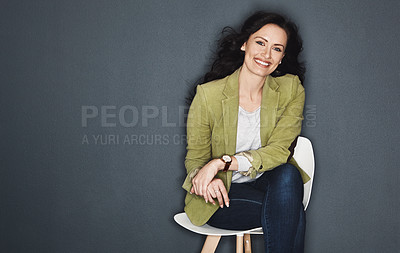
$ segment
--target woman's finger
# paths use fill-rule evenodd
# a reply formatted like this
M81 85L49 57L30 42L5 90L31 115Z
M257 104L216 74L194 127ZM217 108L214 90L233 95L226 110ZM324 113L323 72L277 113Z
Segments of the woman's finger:
M192 184L193 194L194 192L197 196L198 195L197 192L197 187L196 183L194 179L192 179Z
M201 189L203 194L206 195L208 191L207 192L208 184L209 183L203 182L202 185Z
M209 201L214 205L215 205L215 201L214 198L216 198L216 195L212 187L210 185L208 188L209 197Z
M214 206L215 204L215 202L213 198L211 193L213 193L211 191L207 190L207 193L209 202L213 204Z
M228 193L225 187L225 186L221 180L217 180L216 183L221 196L220 205L225 203L226 206L229 207L229 200ZM223 201L222 199L223 197Z
M202 196L205 200L206 203L208 203L208 195L207 188L203 188L205 187L201 184L199 186L199 192L200 196Z
M225 186L221 186L223 187L220 187L220 191L223 198L226 206L229 207L229 202L230 202L227 191L226 190Z
M221 192L218 188L216 191L215 189L215 194L216 192L217 199L221 208L223 208L224 203L223 200Z
M203 194L204 194L203 198L204 198L206 203L208 203L210 201L211 202L210 198L211 199L212 199L207 189L205 189Z
M202 184L199 184L198 187L198 195L204 197L203 189L202 188Z
M215 188L210 185L208 188L209 191L211 196L213 197L211 198L217 198L216 193L214 189Z
M198 193L198 189L197 185L193 185L194 191L196 195L200 195Z

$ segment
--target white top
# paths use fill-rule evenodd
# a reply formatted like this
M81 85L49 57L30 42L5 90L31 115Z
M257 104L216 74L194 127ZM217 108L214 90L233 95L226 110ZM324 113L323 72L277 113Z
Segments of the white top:
M236 154L243 151L254 150L261 148L260 125L260 107L253 112L249 112L245 110L239 106L238 117L237 133L236 146ZM240 183L253 181L262 175L262 173L257 174L256 178L252 179L250 177L241 175L239 172L233 171L232 183ZM246 157L236 155L235 157L238 162L238 171L247 171L251 166L251 164Z

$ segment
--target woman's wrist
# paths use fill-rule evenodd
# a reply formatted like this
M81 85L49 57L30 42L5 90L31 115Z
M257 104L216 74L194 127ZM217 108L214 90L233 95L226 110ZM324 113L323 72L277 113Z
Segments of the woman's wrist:
M216 169L216 172L223 170L225 166L225 162L220 159L221 158L215 158L217 159L213 159L213 162Z
M225 166L226 163L220 158L215 158L217 159L213 159L213 161L217 170L216 172L218 172L224 170ZM237 160L234 156L230 156L232 160L231 159L231 163L229 167L229 170L237 170L238 166L238 164Z

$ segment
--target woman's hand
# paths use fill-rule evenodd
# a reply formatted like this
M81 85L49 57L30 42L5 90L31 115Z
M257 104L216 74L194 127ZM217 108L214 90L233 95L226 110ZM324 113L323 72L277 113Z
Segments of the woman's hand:
M224 162L219 159L213 159L204 166L193 179L192 182L193 188L192 186L191 192L196 194L196 195L204 197L204 198L206 202L211 201L212 197L210 200L207 192L207 188L210 183L214 178L218 171L224 167Z
M214 205L216 204L214 199L217 199L219 204L221 208L223 208L224 202L227 207L229 207L229 200L228 193L222 180L217 178L214 178L207 187L206 193L207 197L208 200ZM194 189L192 186L191 193L194 193Z
M208 185L207 190L209 201L214 205L216 204L214 200L216 198L221 208L223 208L224 202L227 207L229 207L229 199L227 191L224 184L222 180L217 178L212 180L210 184Z

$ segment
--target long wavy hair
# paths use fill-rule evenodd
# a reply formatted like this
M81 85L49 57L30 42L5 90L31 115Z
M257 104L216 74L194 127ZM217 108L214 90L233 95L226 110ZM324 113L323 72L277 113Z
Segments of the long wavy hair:
M302 44L302 40L298 32L297 26L282 15L275 13L259 11L247 18L239 32L236 32L232 27L225 27L222 31L222 37L218 42L218 48L214 57L214 61L211 66L211 70L204 75L195 85L194 90L188 99L190 103L194 96L196 88L198 84L204 83L223 78L231 74L243 64L245 53L241 50L241 46L249 39L250 35L256 32L267 24L274 24L284 29L288 37L287 44L285 51L285 56L280 64L271 75L274 77L282 76L286 74L292 74L297 75L302 83L304 82L305 67L303 63L299 61L299 55L303 49Z

